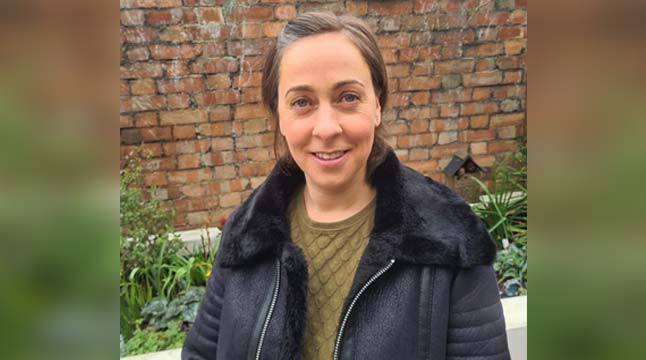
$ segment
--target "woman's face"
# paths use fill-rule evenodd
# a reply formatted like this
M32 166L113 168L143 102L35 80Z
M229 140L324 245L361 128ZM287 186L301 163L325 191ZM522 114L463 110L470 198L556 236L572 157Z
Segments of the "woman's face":
M359 50L346 36L340 33L325 33L297 40L286 48L281 61L278 91L278 112L280 131L285 138L291 155L297 164L304 172L308 184L331 190L364 181L367 162L374 140L375 129L380 123L380 106L372 84L370 71Z

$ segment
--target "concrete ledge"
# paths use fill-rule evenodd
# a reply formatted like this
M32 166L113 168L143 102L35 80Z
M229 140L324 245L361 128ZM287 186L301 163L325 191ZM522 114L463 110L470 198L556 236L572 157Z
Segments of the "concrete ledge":
M506 324L507 333L510 351L512 360L527 360L527 296L519 296L515 297L502 299L502 303ZM174 349L165 351L145 354L122 358L122 360L180 360L181 356L181 349Z

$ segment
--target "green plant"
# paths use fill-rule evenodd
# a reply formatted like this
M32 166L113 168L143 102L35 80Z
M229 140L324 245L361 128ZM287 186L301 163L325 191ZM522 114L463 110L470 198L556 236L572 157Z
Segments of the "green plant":
M191 282L177 281L185 278L181 269L188 265L178 258L177 252L183 247L182 241L173 234L172 221L175 212L163 208L158 200L151 196L156 190L155 188L143 189L142 161L149 157L140 147L126 157L124 166L120 173L120 280L121 332L127 339L131 336L135 321L139 316L140 309L155 296L163 296L169 298L178 294Z
M498 279L499 284L505 296L513 296L527 293L527 150L526 143L523 139L519 144L520 151L514 154L511 159L507 158L494 165L491 188L487 187L483 182L476 178L472 178L480 187L484 195L485 200L473 206L473 210L485 224L499 251L494 266Z
M124 356L129 356L159 351L181 347L185 338L185 334L182 330L180 324L172 322L174 323L169 323L167 329L162 331L158 331L151 327L146 327L142 329L138 328L135 330L133 335L126 343Z
M180 322L189 325L194 322L200 302L205 292L205 287L191 287L183 295L170 301L162 297L158 297L153 299L142 308L141 314L143 318L143 323L157 330L161 330L165 329L172 323Z

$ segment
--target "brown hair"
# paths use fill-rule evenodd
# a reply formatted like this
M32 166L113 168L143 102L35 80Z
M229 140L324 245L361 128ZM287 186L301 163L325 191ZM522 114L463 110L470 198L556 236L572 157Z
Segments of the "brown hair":
M262 75L262 83L261 87L263 104L269 112L271 119L274 123L274 151L277 158L291 164L295 163L290 155L278 125L278 89L280 64L285 48L297 40L313 35L331 32L339 32L347 36L350 41L358 48L370 71L372 83L382 111L383 112L387 101L388 91L387 70L376 41L367 25L359 19L351 16L337 16L330 12L310 12L302 14L288 22L282 30L278 37L275 45L270 48L265 59ZM367 170L366 177L370 178L374 170L384 159L388 151L389 147L385 139L385 132L382 121L376 129L373 145L367 163Z

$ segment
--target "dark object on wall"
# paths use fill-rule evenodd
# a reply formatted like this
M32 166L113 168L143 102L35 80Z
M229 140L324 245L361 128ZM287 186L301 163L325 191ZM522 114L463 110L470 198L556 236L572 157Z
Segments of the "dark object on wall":
M475 173L479 171L487 174L487 170L482 168L476 163L473 160L469 155L464 159L454 155L449 164L444 168L443 172L449 177L456 177L460 178L466 174L471 174Z
M464 175L474 176L482 180L483 180L488 171L480 166L469 156L464 159L454 155L450 162L443 170L447 180L447 185L463 197L467 202L474 202L478 201L479 189L477 185L474 181L470 181L468 176Z

